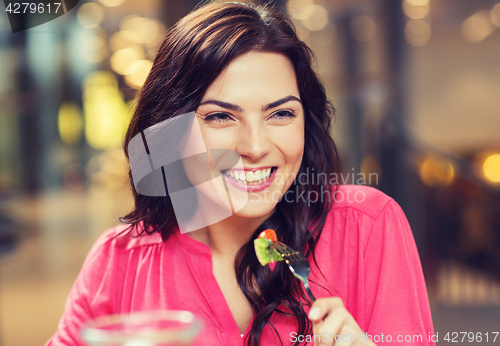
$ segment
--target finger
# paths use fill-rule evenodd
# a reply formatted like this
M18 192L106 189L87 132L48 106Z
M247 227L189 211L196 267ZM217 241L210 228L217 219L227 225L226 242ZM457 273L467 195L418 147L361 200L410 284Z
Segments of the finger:
M312 333L314 345L315 346L323 345L323 341L321 337L320 330L323 323L323 322L321 319L320 321L316 321L312 322L312 329L313 335Z
M345 307L342 300L338 297L332 297L330 298L323 298L320 302L319 298L312 307L310 313L314 317L320 316L316 319L309 319L313 321L320 321L325 320L328 315L335 310L335 314L348 315L344 323L357 330L361 330L361 329L356 321L353 317L348 311ZM315 311L312 310L316 307L320 308Z
M341 299L337 297L331 297L329 298L321 298L315 301L310 310L308 316L310 320L314 322L316 321L320 321L334 309L340 307L345 307Z
M342 327L345 325L349 318L349 314L345 308L338 307L330 312L325 319L319 322L313 322L313 330L315 330L316 335L325 336L328 340L322 344L330 346L335 344L336 337L341 334Z

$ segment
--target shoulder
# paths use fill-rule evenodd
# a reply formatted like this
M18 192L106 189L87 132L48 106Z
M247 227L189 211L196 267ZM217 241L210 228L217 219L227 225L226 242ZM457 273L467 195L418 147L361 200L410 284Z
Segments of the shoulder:
M147 234L139 235L144 229L141 223L138 227L132 229L127 225L120 225L109 229L102 233L96 241L89 253L89 257L104 253L108 254L111 252L116 253L127 252L136 248L153 246L162 244L163 242L160 234L156 232L152 234Z
M343 209L350 209L358 213L363 214L373 219L377 219L387 205L391 202L395 203L393 199L384 193L372 187L361 185L338 185L333 191L332 196L333 204L331 212L339 211Z
M374 188L361 185L341 185L334 188L332 195L333 205L325 221L322 234L322 239L327 239L329 243L334 244L340 242L346 242L354 246L358 245L360 249L365 249L369 239L380 238L380 241L385 241L399 233L407 233L405 229L408 227L407 219L403 211L394 199L382 192Z
M365 251L368 244L379 244L382 250L384 244L392 246L413 241L413 235L404 211L395 200L384 193L372 187L356 185L340 185L333 195L335 199L331 210L328 215L324 229L324 238L332 238L349 239L348 243L360 246L360 251Z
M84 262L80 273L81 279L85 286L97 288L107 282L107 285L113 286L113 282L117 280L116 275L122 275L125 270L133 270L139 268L140 259L155 257L162 249L163 243L160 234L156 233L138 236L133 234L138 231L131 231L127 225L120 225L107 230L100 235L90 250Z

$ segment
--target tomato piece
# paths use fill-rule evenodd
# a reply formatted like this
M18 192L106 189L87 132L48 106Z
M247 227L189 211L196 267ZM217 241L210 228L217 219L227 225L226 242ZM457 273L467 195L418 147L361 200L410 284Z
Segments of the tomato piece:
M277 243L277 236L274 230L272 229L266 229L259 234L258 238L265 238L272 241L273 243Z

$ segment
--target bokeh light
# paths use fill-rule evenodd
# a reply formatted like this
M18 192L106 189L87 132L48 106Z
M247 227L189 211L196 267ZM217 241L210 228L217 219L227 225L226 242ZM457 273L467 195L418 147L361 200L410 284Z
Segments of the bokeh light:
M376 34L376 25L375 21L371 17L364 15L358 16L353 19L350 26L350 30L352 35L357 41L362 42L368 42L372 40Z
M428 156L423 162L420 167L419 172L420 177L423 182L428 186L434 187L432 186L446 185L450 184L453 180L455 174L455 170L452 162L445 158L441 158L433 156Z
M462 24L461 31L463 38L472 43L476 43L482 41L487 37L493 32L495 28L490 20L490 16L489 12L485 11L479 11L466 19Z
M491 182L495 183L499 183L500 181L500 154L491 154L493 155L488 156L484 162L483 165L483 172L485 177Z
M431 36L431 27L426 21L422 20L411 20L406 23L405 29L405 38L411 45L416 46L422 46L426 44L429 40Z
M405 0L405 2L411 5L416 6L422 6L429 5L430 0Z
M99 150L118 146L122 143L129 116L129 109L125 103L123 96L118 87L118 83L114 74L108 71L97 71L88 75L83 82L83 98L85 138L88 144L93 148Z
M328 12L323 6L317 5L312 5L308 7L311 10L308 10L308 17L302 20L302 25L309 30L314 31L318 31L324 29L327 25L329 21L329 17Z
M497 4L493 6L490 12L490 20L492 23L493 24L499 28L500 28L500 3L497 3Z
M425 18L428 14L430 10L430 6L428 3L423 5L414 5L404 0L403 5L403 10L406 16L410 18L411 19L420 19Z
M380 178L381 170L380 163L375 155L368 155L364 157L361 162L360 170L364 177L368 181L366 182L371 184L376 185L380 182Z
M150 71L152 66L152 62L148 60L139 60L132 63L127 69L125 76L125 82L130 86L134 88L138 88L143 85Z
M125 48L117 51L112 55L110 61L111 67L117 74L125 75L130 65L136 61L144 59L144 53L140 48L136 47L128 47L130 48Z
M121 30L134 30L143 20L143 18L137 15L129 15L127 16L126 16L121 20L119 25Z
M110 36L109 45L110 47L113 52L122 49L126 48L135 44L124 31L118 31L114 33L113 33L111 37Z
M142 23L142 25L138 28L137 33L138 38L139 42L147 44L153 42L157 42L158 38L161 34L162 27L156 20L150 19L145 19Z
M80 140L82 135L83 123L81 112L79 107L73 102L64 102L60 107L58 114L58 131L61 139L65 144L69 145L73 145L77 144Z
M123 4L125 0L99 0L99 1L103 6L110 7L115 7L119 6Z
M101 6L91 2L84 4L78 8L77 15L76 13L77 21L85 28L95 28L100 25L104 18L104 12Z
M133 15L125 17L120 23L120 40L126 40L134 43L149 44L157 44L165 28L162 23L154 19Z
M127 37L131 40L138 43L144 43L143 38L142 32L142 28L148 20L145 18L135 15L131 15L126 17L122 20L120 24L120 28Z
M310 17L314 8L312 7L314 4L313 0L289 0L288 5L288 11L294 20L295 19L302 20L306 19Z

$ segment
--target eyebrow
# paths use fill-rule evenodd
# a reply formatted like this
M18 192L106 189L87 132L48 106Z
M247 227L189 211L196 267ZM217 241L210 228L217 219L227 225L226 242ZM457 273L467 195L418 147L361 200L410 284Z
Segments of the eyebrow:
M214 104L219 106L223 108L229 109L234 111L243 112L243 110L240 106L226 102L217 100L208 100L201 102L200 105L210 104ZM300 103L301 103L301 100L295 96L291 95L290 95L276 101L270 103L262 107L262 111L265 111L279 106L287 102L292 101L296 101Z

